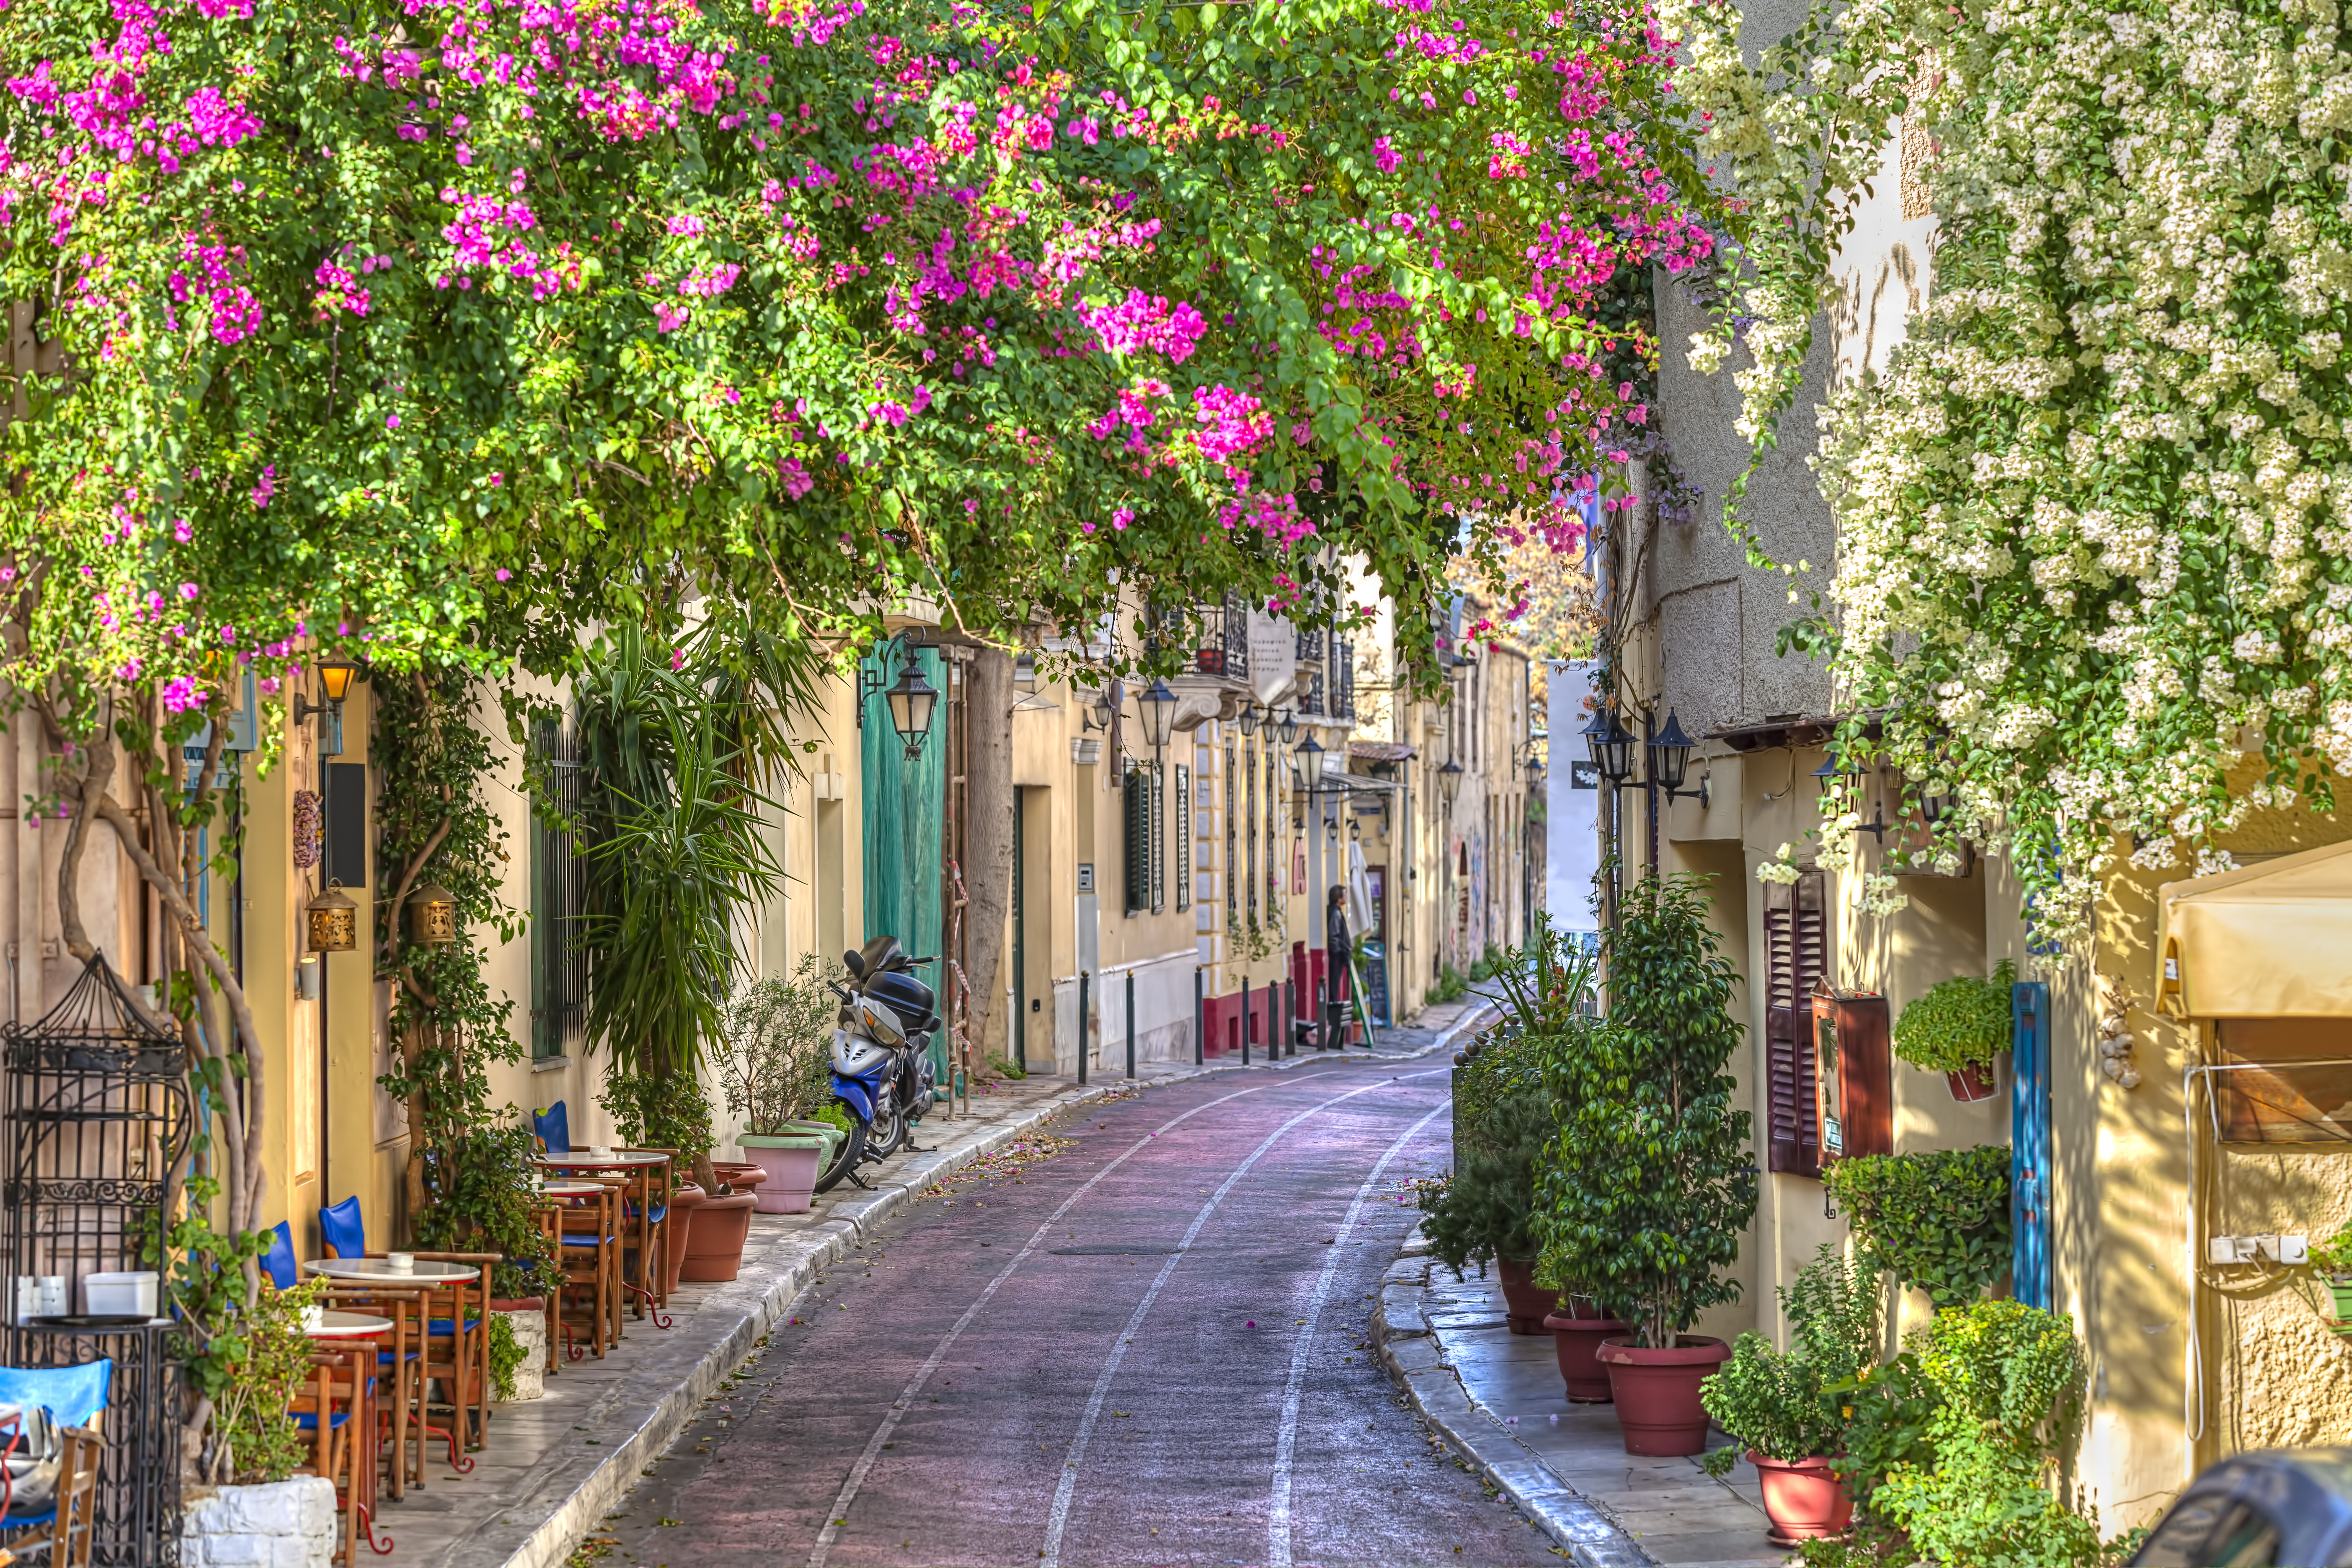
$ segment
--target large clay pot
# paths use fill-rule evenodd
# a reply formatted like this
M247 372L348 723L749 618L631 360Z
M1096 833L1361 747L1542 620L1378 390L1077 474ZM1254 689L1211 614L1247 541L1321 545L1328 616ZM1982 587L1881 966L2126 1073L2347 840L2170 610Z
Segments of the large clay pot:
M758 1194L757 1212L774 1214L806 1213L812 1205L814 1186L827 1146L827 1140L814 1133L775 1135L743 1134L738 1143L761 1167L765 1180Z
M1777 1461L1751 1450L1745 1456L1759 1473L1763 1501L1769 1521L1768 1539L1776 1546L1793 1547L1802 1541L1843 1534L1851 1523L1853 1504L1842 1479L1834 1474L1826 1458L1813 1457L1788 1462Z
M708 1194L696 1184L684 1183L674 1188L668 1206L667 1226L668 1234L663 1266L663 1293L665 1299L677 1290L694 1213L708 1198Z
M1510 1332L1517 1334L1536 1334L1544 1331L1544 1318L1556 1308L1559 1293L1536 1284L1532 1262L1498 1257L1496 1267L1507 1305L1507 1322Z
M1716 1372L1731 1352L1724 1341L1713 1337L1684 1335L1674 1348L1642 1348L1621 1337L1603 1340L1596 1357L1608 1371L1627 1453L1650 1457L1694 1456L1705 1451L1709 1420L1700 1402L1699 1383Z
M1997 1086L1992 1066L1990 1062L1972 1064L1962 1069L1947 1071L1948 1087L1954 1100L1964 1103L1979 1102L1991 1098L1996 1091Z
M1573 1403L1609 1403L1612 1396L1609 1373L1596 1357L1602 1341L1626 1334L1630 1326L1612 1318L1571 1316L1555 1312L1545 1317L1544 1326L1553 1332L1558 1364L1564 1382L1567 1398Z
M757 1196L753 1193L742 1192L707 1199L696 1207L685 1238L679 1279L693 1282L725 1282L737 1279Z

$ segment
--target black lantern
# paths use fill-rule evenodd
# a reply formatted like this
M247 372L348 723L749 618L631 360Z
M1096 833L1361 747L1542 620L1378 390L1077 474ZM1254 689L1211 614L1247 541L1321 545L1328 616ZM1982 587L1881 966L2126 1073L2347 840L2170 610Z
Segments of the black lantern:
M1108 687L1097 689L1087 710L1087 727L1094 730L1108 731L1111 722L1112 704Z
M1259 710L1255 704L1245 702L1236 721L1242 736L1245 739L1254 738L1259 726Z
M1592 761L1605 780L1612 785L1622 785L1632 778L1634 738L1618 721L1613 710L1604 707L1597 710L1592 721L1584 730Z
M337 658L320 660L318 670L320 683L328 702L338 707L346 700L349 686L357 668L349 661Z
M1325 749L1310 735L1295 748L1306 790L1310 793L1320 789L1327 755Z
M1172 731L1172 723L1179 700L1161 679L1156 679L1149 689L1138 696L1137 701L1146 741L1156 750L1166 746Z
M1458 762L1450 760L1436 771L1440 784L1443 800L1450 812L1457 798L1465 772Z
M939 694L920 672L911 656L904 662L898 680L884 693L895 728L906 744L906 755L909 760L919 755L930 729L933 709Z
M1651 776L1658 787L1674 795L1682 792L1694 743L1681 728L1675 712L1671 709L1664 728L1648 741L1647 749Z
M1289 746L1296 739L1298 727L1297 717L1291 710L1284 709L1276 721L1276 731L1282 743Z
M1924 822L1932 826L1939 823L1952 813L1954 806L1953 795L1948 783L1941 778L1930 778L1920 785L1918 795L1919 812Z

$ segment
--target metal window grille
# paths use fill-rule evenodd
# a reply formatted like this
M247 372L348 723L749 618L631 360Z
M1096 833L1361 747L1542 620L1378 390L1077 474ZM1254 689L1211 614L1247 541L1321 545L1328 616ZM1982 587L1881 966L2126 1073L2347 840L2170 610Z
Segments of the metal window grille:
M1144 910L1150 903L1150 855L1147 822L1149 786L1140 769L1131 768L1122 778L1124 911L1130 917Z
M1239 828L1238 754L1235 747L1229 742L1226 747L1223 805L1225 834L1223 867L1226 930L1229 936L1238 930L1242 878L1237 874L1240 864L1237 854Z
M1352 642L1335 638L1333 644L1333 656L1328 674L1329 712L1331 718L1352 722L1356 717L1354 701L1355 685Z
M583 1043L588 962L577 936L586 896L585 864L571 834L558 822L541 815L533 822L532 1055L535 1060L566 1056ZM546 777L551 810L563 818L575 818L582 805L583 764L578 761L576 738L553 720L541 721L533 736L534 760Z

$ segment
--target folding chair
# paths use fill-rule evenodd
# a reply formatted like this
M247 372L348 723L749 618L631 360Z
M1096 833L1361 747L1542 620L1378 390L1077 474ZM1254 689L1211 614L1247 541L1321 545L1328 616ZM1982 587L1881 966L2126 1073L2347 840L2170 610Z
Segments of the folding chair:
M95 1489L100 1458L100 1426L110 1391L111 1361L102 1360L66 1368L0 1368L0 1404L45 1408L58 1429L59 1469L54 1495L47 1504L19 1512L12 1497L0 1498L0 1535L15 1546L47 1546L57 1568L82 1568L90 1562L94 1520ZM46 1542L31 1532L47 1525Z

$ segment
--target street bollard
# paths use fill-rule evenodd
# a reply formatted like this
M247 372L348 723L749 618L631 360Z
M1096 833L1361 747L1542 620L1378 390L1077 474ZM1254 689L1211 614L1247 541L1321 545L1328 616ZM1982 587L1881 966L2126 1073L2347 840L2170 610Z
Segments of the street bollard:
M1286 980L1282 983L1282 1009L1286 1039L1291 1040L1294 1055L1297 1049L1295 1025L1296 1016L1295 995L1295 981Z
M1129 1080L1136 1077L1136 1022L1134 1011L1134 973L1131 967L1127 973L1125 984L1125 1006L1127 1046L1126 1076Z
M1086 1086L1087 1079L1089 984L1090 976L1082 970L1079 974L1078 1012L1078 1053L1077 1081L1080 1086Z
M1195 999L1193 1037L1195 1045L1195 1066L1202 1066L1204 1061L1204 1037L1203 970L1200 964L1195 964Z
M1248 1067L1251 1061L1251 1046L1253 1021L1250 996L1250 984L1244 975L1242 984L1242 1066Z

